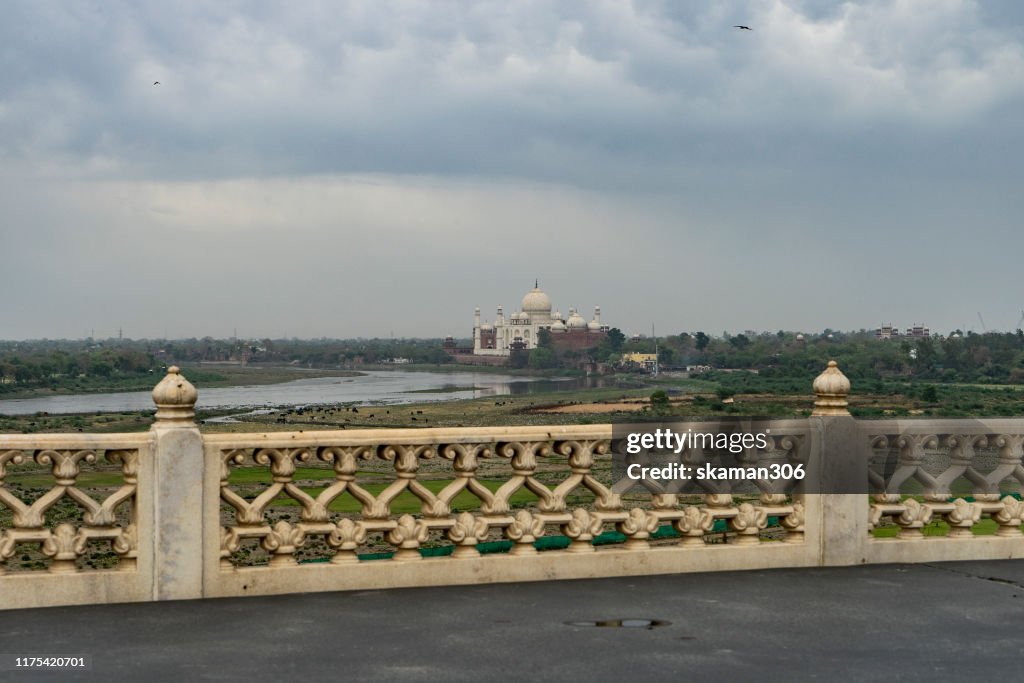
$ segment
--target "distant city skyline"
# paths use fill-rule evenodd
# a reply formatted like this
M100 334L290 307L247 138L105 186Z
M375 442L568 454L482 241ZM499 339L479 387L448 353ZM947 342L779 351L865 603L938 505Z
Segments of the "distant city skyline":
M1015 280L1021 268L1024 158L1024 4L1012 1L732 0L705 4L664 2L543 4L489 1L443 4L395 0L376 3L132 3L10 2L0 9L0 251L3 255L0 339L82 338L91 333L137 338L246 337L468 337L473 308L513 307L537 277L560 308L598 306L625 333L659 330L847 330L922 323L939 335L955 330L1016 330L1024 304Z

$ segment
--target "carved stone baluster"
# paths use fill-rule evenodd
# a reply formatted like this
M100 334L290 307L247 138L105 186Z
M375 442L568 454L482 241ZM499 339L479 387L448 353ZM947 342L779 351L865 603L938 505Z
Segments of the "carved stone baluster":
M18 450L8 450L4 451L0 451L0 488L3 487L5 478L7 473L7 467L8 463L16 465L22 464L24 460L24 455L22 451Z
M684 516L674 521L673 526L682 536L680 545L684 547L701 547L705 545L703 540L704 534L711 531L714 526L715 519L707 510L694 506L686 506L684 510Z
M335 483L325 489L317 498L317 504L324 512L324 520L329 518L328 511L331 504L346 491L362 505L364 511L373 508L376 499L364 489L358 485L356 476L359 468L359 461L372 459L376 454L376 449L370 446L353 446L321 447L317 452L317 458L322 461L332 463L336 478Z
M950 434L943 440L943 444L948 450L948 455L950 463L947 469L937 477L938 486L935 492L946 494L947 499L954 482L961 476L973 485L972 494L976 502L987 502L994 503L999 501L998 484L990 485L983 476L972 467L972 463L976 455L976 449L987 447L988 443L987 438L983 435L966 435Z
M576 553L587 552L595 552L592 542L593 538L601 532L602 524L600 520L592 515L584 508L575 508L572 513L572 519L561 526L563 534L572 540L567 551Z
M564 502L567 495L580 486L590 491L595 497L593 505L595 510L607 512L622 510L621 495L612 491L592 476L593 456L607 453L610 444L606 441L574 441L555 442L554 452L567 457L571 475L555 489L554 494L557 500Z
M894 518L895 522L900 526L898 537L902 540L920 540L924 538L923 527L931 521L933 512L928 504L923 505L911 497L903 503L905 508L904 512Z
M511 508L511 497L523 487L538 497L538 510L546 513L563 512L565 507L564 501L556 500L553 493L533 476L537 472L537 456L546 456L550 451L550 445L545 442L521 441L509 441L496 444L495 452L498 457L509 458L513 474L494 494L493 511L506 510Z
M651 500L652 509L659 511L674 511L678 503L678 495L671 493L652 493Z
M23 451L15 450L0 451L0 504L14 510L20 505L22 509L27 508L19 499L6 489L4 482L7 472L8 463L17 465L24 461ZM2 564L15 554L17 545L13 535L0 530L0 575L6 572Z
M435 446L429 445L410 446L400 450L399 456L395 461L396 475L401 479L406 479L407 483L406 489L421 501L421 512L424 517L431 518L448 518L451 513L449 506L446 502L440 499L418 479L419 464L421 460L437 457L437 450Z
M360 522L354 522L350 519L344 518L337 523L336 530L327 537L327 544L338 551L331 559L332 564L352 563L359 561L355 550L366 541L367 533L364 524Z
M82 533L76 531L74 525L63 523L56 527L43 544L42 549L43 554L54 559L49 569L50 573L68 573L76 571L75 560L85 552L86 538Z
M516 543L508 554L515 556L534 555L538 552L534 545L537 538L544 534L544 521L536 517L526 510L519 510L514 517L514 522L505 529L505 536Z
M478 519L468 512L463 512L457 516L455 524L447 532L448 539L458 544L452 554L452 558L472 558L479 557L481 553L475 548L478 543L486 538L489 528L488 524L483 519Z
M732 507L733 503L733 496L729 493L707 493L704 497L705 503L708 508L721 509L726 509Z
M13 508L13 526L17 528L40 529L45 526L46 512L62 498L75 484L80 471L80 462L94 463L96 459L95 451L89 450L71 451L67 450L44 450L35 454L34 461L41 465L49 465L56 485L37 499L29 506L15 504ZM90 499L92 506L97 509L99 505Z
M117 569L120 571L134 571L137 567L138 543L138 534L136 525L133 523L127 525L112 542L112 548L120 557Z
M1017 500L1011 496L1007 496L1002 499L1003 509L991 516L1000 525L995 535L1005 537L1016 537L1021 535L1021 526L1024 521L1024 501Z
M872 504L869 508L868 515L868 529L869 533L872 533L874 529L878 528L885 513L885 510L879 505Z
M728 518L727 514L721 514L730 511L735 511L734 501L731 493L717 492L708 492L704 494L705 511L712 516L713 524L719 517ZM727 540L724 532L721 539L723 543Z
M290 481L290 475L286 473L289 466L294 473L294 465L283 451L275 449L256 449L252 456L255 463L266 466L272 459L275 464L272 468L273 483L250 502L229 487L230 469L231 464L242 465L248 453L243 449L232 449L222 453L220 491L221 499L235 509L235 523L244 527L259 527L265 524L264 515L266 507L280 494L284 487L284 482Z
M806 515L804 506L800 501L793 504L793 511L780 519L781 526L786 530L786 534L783 540L786 543L802 543L804 538Z
M230 561L230 556L241 548L241 539L234 527L222 527L221 532L221 547L219 555L219 563L221 570L230 570L234 568L233 564Z
M485 515L504 514L508 512L507 504L496 500L495 495L475 478L479 463L479 458L489 456L491 451L487 444L450 444L437 449L445 458L452 461L455 479L436 496L442 503L445 516L449 513L452 500L464 490L477 497L480 502L480 512Z
M291 448L289 449L258 449L254 455L254 461L259 464L269 465L273 483L272 488L277 488L277 493L273 497L266 499L262 495L256 500L264 503L260 507L261 512L271 505L279 492L284 493L300 504L302 508L301 518L305 521L327 521L326 510L317 511L315 501L307 494L294 484L294 477L298 462L308 462L313 454L308 448Z
M302 525L293 525L283 520L277 522L266 536L261 540L261 547L273 554L268 565L272 567L297 565L297 561L294 556L295 551L303 546L305 541L305 533Z
M629 513L629 517L624 521L616 523L616 527L619 532L627 536L627 540L622 547L627 550L644 550L650 548L649 537L658 529L659 521L658 517L640 508L632 508Z
M872 502L881 505L887 505L900 504L902 497L900 493L879 493L877 494L873 494L871 498Z
M7 532L0 530L0 576L6 572L2 564L15 554L16 548L16 543L13 535Z
M392 559L398 561L420 561L422 557L418 550L421 544L426 541L429 535L429 528L411 516L407 514L400 516L396 527L388 532L387 538L389 543L398 547Z
M403 492L409 490L424 502L422 509L426 514L439 513L432 516L447 515L447 511L430 509L438 502L430 492L416 482L419 465L419 459L421 452L426 457L433 457L433 447L392 444L378 447L378 458L394 462L396 479L380 492L370 507L363 510L363 519L387 519L391 516L390 503Z
M135 521L137 504L135 498L137 488L140 457L138 450L111 450L104 455L109 462L120 465L123 479L123 486L102 502L100 513L88 513L84 518L87 523L98 525L114 525L116 521L116 509L125 502L130 501L130 520Z
M901 486L911 478L915 479L925 488L922 496L926 502L944 503L950 495L948 488L924 469L923 465L926 455L926 450L938 448L940 442L938 436L933 434L903 434L896 438L896 444L900 451L899 467L890 479L887 492L892 493L899 493Z
M736 545L755 545L759 543L759 531L767 526L767 512L749 503L744 503L739 506L736 515L729 520L729 526L737 532Z
M759 497L759 502L761 506L776 507L785 505L787 497L785 493L771 492L762 492Z
M981 508L978 504L969 503L961 498L954 500L954 509L944 515L944 519L950 527L949 538L962 539L973 539L971 529L981 516Z
M986 476L992 491L998 491L1002 482L1008 479L1015 480L1019 483L1024 483L1024 466L1021 465L1024 458L1024 434L997 434L989 442L996 447L998 454L998 466ZM1000 530L997 534L1015 535L1012 529Z

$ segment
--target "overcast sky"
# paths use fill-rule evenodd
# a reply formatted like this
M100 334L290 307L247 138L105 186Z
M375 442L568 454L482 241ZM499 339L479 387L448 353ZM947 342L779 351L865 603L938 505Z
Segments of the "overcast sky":
M0 15L0 339L124 335L132 337L239 336L470 336L473 309L514 311L536 277L564 315L572 305L628 332L787 330L849 329L920 322L944 333L955 327L1015 329L1024 309L1024 3L967 0L632 2L387 2L217 3L4 1Z

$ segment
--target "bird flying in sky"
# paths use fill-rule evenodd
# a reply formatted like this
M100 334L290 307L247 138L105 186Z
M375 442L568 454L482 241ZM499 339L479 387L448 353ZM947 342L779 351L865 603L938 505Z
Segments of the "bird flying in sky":
M153 84L154 86L162 84L158 81L155 81Z
M752 31L752 30L749 26L741 25L734 25L733 27L738 29Z

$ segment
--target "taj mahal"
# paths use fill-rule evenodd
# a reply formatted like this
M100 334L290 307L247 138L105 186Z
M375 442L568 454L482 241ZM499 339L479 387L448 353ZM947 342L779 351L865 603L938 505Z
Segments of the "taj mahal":
M503 307L499 306L493 323L481 320L480 308L476 308L474 314L472 355L506 357L514 350L529 350L538 346L538 337L541 330L550 330L553 345L562 348L584 349L592 347L605 337L609 327L601 322L599 306L595 306L593 319L589 322L574 308L569 308L569 315L564 319L560 311L553 311L551 300L535 281L535 287L523 297L520 309L505 317Z

